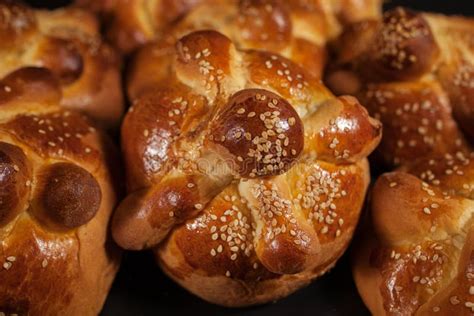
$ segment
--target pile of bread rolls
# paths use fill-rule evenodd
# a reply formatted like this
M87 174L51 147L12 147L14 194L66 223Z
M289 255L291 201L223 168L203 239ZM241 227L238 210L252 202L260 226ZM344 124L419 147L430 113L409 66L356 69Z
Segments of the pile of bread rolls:
M182 287L209 302L230 307L257 305L283 298L328 272L344 253L354 236L353 274L360 295L373 315L472 315L474 311L474 167L474 20L397 8L382 14L381 0L77 0L66 7L53 10L34 9L19 1L0 0L0 315L98 315L120 264L122 250L152 252L160 269ZM370 175L370 168L384 172L376 179ZM371 180L375 180L368 202L364 207Z

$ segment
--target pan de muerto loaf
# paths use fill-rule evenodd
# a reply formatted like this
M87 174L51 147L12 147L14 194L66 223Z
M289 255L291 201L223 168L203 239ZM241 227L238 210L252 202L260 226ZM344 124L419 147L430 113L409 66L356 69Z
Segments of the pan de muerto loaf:
M369 171L366 157L379 142L381 127L352 96L336 98L313 76L284 57L263 51L236 49L230 39L214 31L201 31L189 34L178 41L174 47L147 60L152 65L163 65L153 78L144 73L156 85L135 100L122 125L122 144L128 175L129 195L118 208L112 227L114 239L126 249L152 248L159 263L167 274L188 290L211 302L229 306L241 306L262 303L283 297L303 286L332 267L347 247L356 225L369 180Z
M326 41L334 37L339 33L341 28L329 3L316 1L305 1L283 2L272 0L216 0L206 1L190 10L188 14L178 21L167 27L164 35L157 41L149 44L139 49L127 76L127 88L128 96L132 100L149 89L153 90L160 77L153 74L163 71L170 62L158 56L168 54L167 50L174 50L174 45L178 39L194 31L203 30L216 30L230 38L238 48L263 50L284 56L303 67L315 77L320 78L326 62ZM267 68L272 64L268 61Z
M68 8L49 11L33 10L17 2L9 0L0 0L0 78L20 68L31 66L48 68L58 79L62 89L63 97L60 101L64 107L83 111L102 125L106 127L117 127L123 111L123 102L121 90L119 67L119 60L114 51L102 42L100 38L98 24L93 15L79 9Z
M78 0L80 6L92 8L102 12L107 26L107 36L122 52L129 53L141 45L169 35L176 26L181 30L177 38L184 36L183 31L187 32L205 29L213 29L223 33L234 41L241 48L260 48L271 49L285 56L296 55L307 62L319 73L324 65L326 41L338 35L343 24L367 18L377 18L381 13L381 0L294 0L290 1L272 0L113 0L98 1Z
M384 137L377 151L387 165L394 166L406 164L420 157L434 156L471 150L466 142L474 139L474 49L474 19L443 16L426 13L418 13L402 8L398 8L386 13L382 21L369 20L355 24L349 27L335 46L338 56L327 77L329 86L337 93L348 94L355 94L374 116L382 121L384 128Z
M60 107L61 99L60 85L49 71L39 68L22 68L10 74L0 81L0 315L98 315L119 265L119 252L112 244L108 231L109 218L116 201L116 195L108 165L108 155L114 152L107 140L80 114Z
M354 274L358 289L365 303L374 315L474 315L474 228L473 224L474 200L474 156L470 147L473 140L474 80L474 20L460 17L448 17L425 13L418 13L399 8L387 13L382 21L367 21L351 26L345 33L336 47L339 51L339 59L327 79L335 90L345 93L351 92L360 96L372 114L384 123L384 136L378 153L388 165L401 167L395 172L384 174L377 180L372 194L370 224L359 247L355 247Z

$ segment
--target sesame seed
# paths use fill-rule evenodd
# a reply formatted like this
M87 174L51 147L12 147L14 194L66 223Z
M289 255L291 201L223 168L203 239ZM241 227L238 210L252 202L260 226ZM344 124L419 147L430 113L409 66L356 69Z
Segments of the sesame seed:
M198 204L200 203L196 204L195 203L194 207L199 210L201 210L203 208L202 204Z
M469 308L471 308L471 310L474 310L474 303L472 302L467 301L466 303L465 301L465 306Z
M452 305L456 305L460 303L460 301L457 296L454 296L450 297L450 302Z
M12 262L6 261L8 262L4 262L3 267L5 270L9 270L12 266L13 265Z

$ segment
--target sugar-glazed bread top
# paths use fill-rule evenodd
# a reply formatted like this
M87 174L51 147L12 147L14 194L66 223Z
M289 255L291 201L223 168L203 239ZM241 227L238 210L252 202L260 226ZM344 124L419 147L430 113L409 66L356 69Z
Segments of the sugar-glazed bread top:
M351 93L357 95L372 115L380 119L384 125L384 136L378 151L384 162L391 166L403 165L420 157L444 155L446 153L454 154L458 151L469 152L474 135L473 126L474 101L473 97L474 85L474 19L444 16L427 13L418 13L402 8L398 8L386 13L382 21L369 20L355 24L348 28L335 47L339 57L332 66L327 79L331 88L338 93Z
M122 125L122 146L128 174L129 195L121 204L114 218L113 233L117 243L128 249L155 248L165 270L187 288L208 300L225 305L247 305L270 300L286 295L328 269L342 253L351 237L358 218L369 179L366 157L378 144L381 127L353 97L335 98L312 74L282 56L258 50L238 50L228 37L214 31L198 31L181 38L175 45L164 50L149 51L149 69L159 69L149 80L155 84L144 90L135 100ZM300 273L285 288L283 275ZM136 74L146 86L147 74ZM275 289L263 294L273 281ZM226 294L225 285L233 289ZM248 292L239 296L245 287Z
M449 17L398 8L385 14L383 21L365 21L350 27L336 46L340 57L327 78L330 85L338 92L358 94L370 112L384 123L384 136L378 150L382 160L391 167L399 166L398 170L382 175L377 181L371 194L371 214L359 246L355 248L354 274L358 290L373 315L472 315L474 311L473 208L474 187L472 180L474 156L471 149L473 139L472 126L474 76L472 71L474 63L474 20L460 17Z
M130 0L98 1L80 0L76 3L81 6L95 9L103 13L108 37L121 51L129 53L144 44L168 35L171 29L183 22L188 26L194 25L194 30L213 29L222 32L236 41L238 36L231 36L232 33L241 35L246 48L252 48L258 45L265 45L265 42L272 43L273 48L289 51L293 50L301 55L306 55L308 60L314 53L319 53L318 60L325 56L323 48L326 41L338 35L341 30L341 25L367 18L374 18L380 16L381 4L380 0L337 0L333 1L315 0L294 0L290 1L270 0L152 0ZM313 61L317 67L317 61Z

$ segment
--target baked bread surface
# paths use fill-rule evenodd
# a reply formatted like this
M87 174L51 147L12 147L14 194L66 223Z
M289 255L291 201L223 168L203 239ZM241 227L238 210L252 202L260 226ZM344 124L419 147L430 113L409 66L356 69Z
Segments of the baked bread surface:
M85 113L106 128L118 127L124 109L120 75L120 61L115 51L101 40L98 21L92 13L76 8L64 8L51 11L32 9L15 1L7 0L0 0L0 36L2 40L0 44L0 78L16 70L25 67L44 67L49 69L55 76L59 80L63 96L60 101L65 108L78 110Z
M377 151L378 160L396 171L381 176L377 181L371 194L370 212L364 236L355 249L353 270L358 290L373 315L474 315L473 242L473 184L471 180L473 155L471 146L474 139L472 114L474 107L473 97L474 81L474 20L461 17L451 17L427 13L420 13L401 8L386 12L383 20L369 20L351 25L336 44L337 60L331 67L326 80L335 92L356 94L374 117L384 123L384 136Z
M243 306L263 303L286 296L331 268L347 247L357 222L369 181L369 170L366 157L379 142L381 127L353 97L335 98L314 75L284 57L266 51L237 49L229 38L215 31L197 31L184 36L174 46L142 51L132 65L129 89L135 97L122 126L122 146L127 172L129 195L120 205L114 217L112 230L115 239L123 248L136 250L152 248L160 265L168 275L188 290L211 302L227 306Z
M120 252L111 240L108 230L108 222L117 200L117 193L112 176L111 158L116 152L108 139L94 127L86 117L72 110L61 108L61 86L53 74L42 68L21 68L0 80L0 287L0 313L8 315L97 315L100 311L119 265Z

